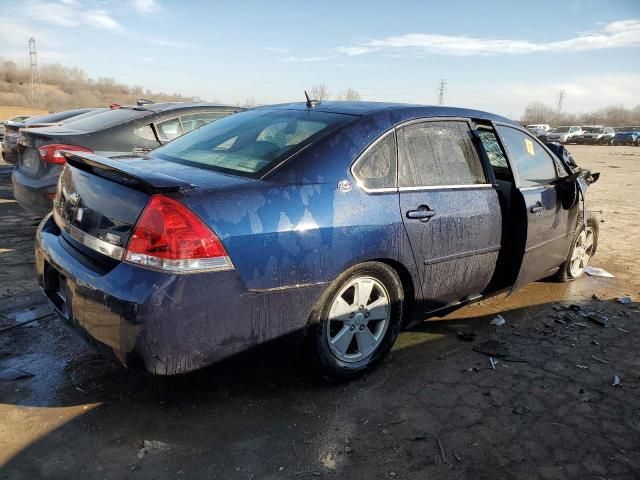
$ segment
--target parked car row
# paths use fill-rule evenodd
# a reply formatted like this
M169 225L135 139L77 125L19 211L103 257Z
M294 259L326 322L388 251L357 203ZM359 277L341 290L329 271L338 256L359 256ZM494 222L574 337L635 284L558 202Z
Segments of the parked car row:
M141 102L137 105L73 111L33 118L22 124L8 124L9 129L3 145L3 153L7 162L17 162L12 178L15 198L26 209L43 216L50 212L58 178L66 161L62 152L78 152L95 153L104 157L135 156L142 155L185 133L198 128L212 121L241 110L241 108L203 103L156 103Z
M348 380L370 369L386 357L402 327L552 275L562 282L580 277L597 247L598 222L591 218L580 199L597 176L577 167L561 144L546 145L509 119L476 110L366 102L308 102L257 108L228 115L240 109L210 106L147 105L123 108L55 127L24 130L19 143L19 159L14 178L18 194L31 181L35 191L53 195L53 209L37 228L36 265L40 285L63 321L83 333L91 343L129 367L142 368L157 374L175 374L194 370L282 336L304 339L317 365L326 376ZM45 210L50 203L30 201ZM60 175L55 194L51 181Z
M1 121L0 124L0 141L4 138L5 130L5 126L6 124L11 122L16 123L20 123L30 118L30 116L28 115L19 115L10 119Z
M626 127L578 126L561 126L553 128L545 124L535 124L533 125L527 125L526 129L528 130L545 143L554 142L565 144L620 145L627 145L640 146L640 127L636 126Z

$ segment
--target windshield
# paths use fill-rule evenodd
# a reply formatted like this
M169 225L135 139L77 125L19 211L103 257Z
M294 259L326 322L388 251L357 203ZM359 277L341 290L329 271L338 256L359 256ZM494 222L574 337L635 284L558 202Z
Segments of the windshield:
M570 131L570 127L559 127L555 129L554 129L553 133L567 133Z
M269 110L257 109L235 114L216 121L178 138L153 152L153 156L178 163L247 176L252 176L268 169L304 146L352 119L349 115L302 110Z
M585 132L583 133L604 133L604 129L602 128L586 128L582 130Z

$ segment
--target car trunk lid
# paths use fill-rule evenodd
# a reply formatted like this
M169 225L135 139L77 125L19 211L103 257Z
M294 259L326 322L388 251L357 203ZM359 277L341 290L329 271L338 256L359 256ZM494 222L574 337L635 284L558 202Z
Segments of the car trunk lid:
M61 174L54 202L54 219L66 239L85 254L92 256L97 252L114 260L121 260L137 221L152 195L162 194L178 199L199 189L221 188L250 180L228 178L224 175L195 168L178 165L158 159L114 159L86 153L65 152L67 164ZM171 175L174 170L178 176ZM202 180L195 183L196 178Z

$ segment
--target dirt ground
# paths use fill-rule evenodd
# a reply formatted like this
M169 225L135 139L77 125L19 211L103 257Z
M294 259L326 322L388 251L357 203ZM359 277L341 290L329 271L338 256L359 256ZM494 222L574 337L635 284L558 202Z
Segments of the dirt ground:
M610 270L616 278L584 277L570 284L536 282L508 298L498 297L457 311L444 321L430 321L401 335L392 355L377 370L351 384L326 384L311 375L291 345L269 345L194 374L164 379L128 372L99 358L52 315L25 326L0 332L0 368L14 367L32 373L32 377L0 383L0 479L134 479L138 478L285 479L308 478L365 479L640 479L640 266L639 257L640 148L624 147L570 146L579 164L603 174L589 192L591 208L602 211L600 247L592 264ZM36 222L12 201L9 171L0 167L0 329L14 324L13 314L46 304L33 275L33 238ZM591 310L606 314L612 323L607 329L580 315ZM456 336L456 330L476 333L475 342L464 342ZM499 328L488 323L499 312L507 322ZM627 294L634 302L623 306L614 298ZM488 356L473 348L496 354L497 364L492 367Z

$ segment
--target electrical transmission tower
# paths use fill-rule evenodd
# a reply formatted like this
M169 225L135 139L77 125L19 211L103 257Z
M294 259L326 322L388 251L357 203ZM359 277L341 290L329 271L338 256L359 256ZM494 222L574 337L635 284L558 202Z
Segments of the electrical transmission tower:
M438 93L439 91L438 100L438 105L444 105L444 97L446 90L447 81L444 79L442 79L439 84Z
M556 110L555 115L556 119L559 116L562 110L563 105L566 94L566 90L561 90L558 95Z
M46 103L46 98L41 79L38 69L37 60L36 42L34 37L29 38L30 73L31 75L30 84L29 101L32 106L36 106L37 101L41 99L43 107Z

